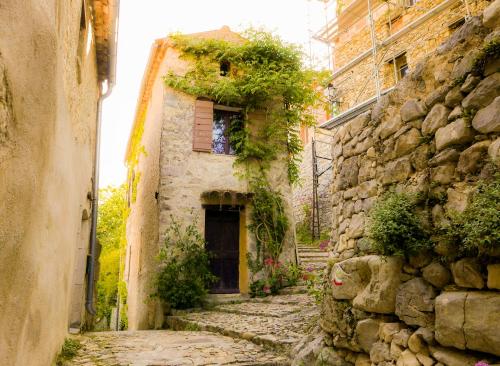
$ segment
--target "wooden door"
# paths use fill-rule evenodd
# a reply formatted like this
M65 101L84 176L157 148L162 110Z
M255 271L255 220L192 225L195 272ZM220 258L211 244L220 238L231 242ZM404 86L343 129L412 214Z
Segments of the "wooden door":
M239 293L239 212L225 209L220 209L218 205L216 208L207 208L205 218L205 235L207 250L212 253L211 264L211 269L213 274L218 277L218 281L212 286L211 293Z

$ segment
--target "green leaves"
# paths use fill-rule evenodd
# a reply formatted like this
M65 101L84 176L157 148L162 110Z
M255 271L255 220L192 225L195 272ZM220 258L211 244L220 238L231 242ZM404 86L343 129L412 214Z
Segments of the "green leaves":
M415 197L402 193L388 192L377 202L370 213L368 227L368 234L372 247L377 253L388 256L407 256L415 254L422 250L430 247L429 235L422 224L421 218L417 215L416 210L417 205Z
M237 163L260 162L260 169L267 170L270 161L276 158L276 152L282 151L286 153L289 181L293 183L297 182L299 157L302 147L296 131L302 125L311 125L315 123L311 110L322 106L322 89L329 77L329 73L306 70L302 67L302 53L298 47L285 43L278 37L263 31L250 29L245 32L241 42L230 42L222 40L202 39L180 35L170 36L174 44L181 52L183 57L191 62L191 67L185 75L176 75L170 71L163 79L167 86L198 97L207 97L221 104L243 107L246 113L260 109L273 109L272 117L267 122L267 126L253 136L245 132L233 138L238 157ZM230 72L225 76L220 75L220 62L230 63ZM244 125L248 125L251 121L245 120ZM242 126L241 131L246 127Z
M447 240L458 244L459 250L461 255L480 255L485 254L500 247L500 175L498 172L492 181L481 181L476 190L468 207L461 213L457 212L451 215L450 224L443 229L444 235Z
M201 234L198 230L196 219L186 227L182 227L175 218L171 215L171 223L165 234L165 238L164 245L161 249L159 254L160 268L156 282L156 293L152 296L156 296L170 304L171 307L177 309L186 309L201 305L202 300L206 296L208 287L217 279L210 271L209 264L209 255L205 249L205 242Z

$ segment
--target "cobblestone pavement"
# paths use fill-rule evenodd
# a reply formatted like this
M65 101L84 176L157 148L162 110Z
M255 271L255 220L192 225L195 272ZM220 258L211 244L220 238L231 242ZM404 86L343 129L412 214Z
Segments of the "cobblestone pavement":
M179 313L168 318L167 322L173 330L88 333L79 337L82 347L75 358L64 365L66 366L120 366L124 365L143 366L225 365L290 365L289 352L294 343L302 339L316 322L318 310L311 298L305 294L292 294L258 299L248 299L238 303L221 304L207 310Z
M287 358L265 350L261 347L251 342L218 335L207 332L178 332L165 330L155 331L114 332L90 333L80 338L83 347L79 351L77 357L65 364L65 366L116 366L120 365L147 366L222 365L288 365Z
M172 329L197 329L214 332L224 335L247 340L273 350L277 350L287 353L295 343L307 334L309 329L315 325L318 317L318 310L313 300L306 294L292 294L251 300L235 304L221 304L210 310L186 313L168 317L167 322Z

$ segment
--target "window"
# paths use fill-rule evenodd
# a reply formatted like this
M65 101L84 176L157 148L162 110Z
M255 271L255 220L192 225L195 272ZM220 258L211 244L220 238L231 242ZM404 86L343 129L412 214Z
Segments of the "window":
M230 70L230 63L227 61L222 61L220 64L220 75L223 76L227 76L229 74Z
M406 57L406 53L403 53L403 54L399 56L395 59L398 77L398 80L401 80L407 74L409 70Z
M219 154L234 155L235 152L230 143L229 134L229 130L231 125L235 120L239 120L241 117L238 112L229 111L214 109L213 115L212 134L212 153Z

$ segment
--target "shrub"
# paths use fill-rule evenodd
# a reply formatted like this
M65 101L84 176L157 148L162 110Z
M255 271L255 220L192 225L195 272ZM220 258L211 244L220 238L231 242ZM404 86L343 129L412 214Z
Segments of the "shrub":
M422 224L421 218L416 214L416 197L404 193L388 192L376 203L370 213L368 225L368 237L373 250L380 254L388 256L394 255L399 256L409 256L429 247L430 245L429 234L425 229Z
M66 338L63 344L60 352L57 358L56 365L63 365L64 361L70 360L76 356L78 351L81 347L81 345L78 340L72 339L70 338Z
M217 278L211 273L209 265L209 255L205 249L205 241L197 229L195 220L190 224L184 228L171 216L171 223L167 230L164 245L161 249L159 257L160 263L160 269L157 279L157 291L154 295L170 304L171 307L177 309L186 309L201 305L204 298L208 292L208 288Z
M457 243L459 247L459 254L464 255L478 255L487 254L489 251L500 248L500 174L497 173L493 179L489 181L481 181L476 190L468 207L461 213L455 213L451 215L450 225L443 229L445 238L451 242Z

